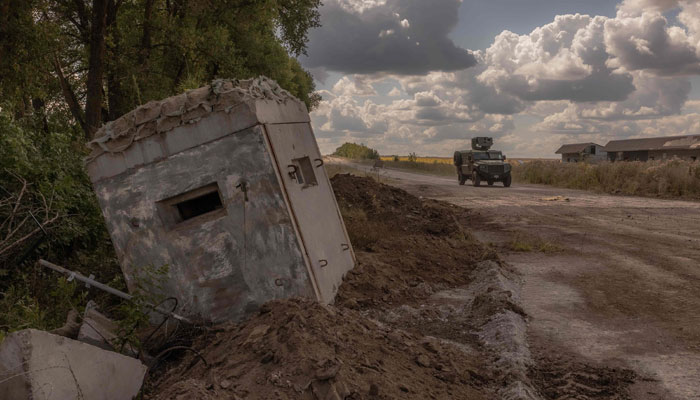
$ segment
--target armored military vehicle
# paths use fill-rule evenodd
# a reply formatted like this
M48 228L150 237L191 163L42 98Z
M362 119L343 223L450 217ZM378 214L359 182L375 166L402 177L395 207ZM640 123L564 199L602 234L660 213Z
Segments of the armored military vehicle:
M511 183L511 166L506 161L506 156L501 151L491 150L493 143L493 139L489 137L476 137L472 139L472 149L457 151L454 154L454 164L457 170L459 184L463 186L469 178L472 182L473 186L480 186L482 181L486 181L488 185L492 185L496 182L502 182L505 187L510 187Z

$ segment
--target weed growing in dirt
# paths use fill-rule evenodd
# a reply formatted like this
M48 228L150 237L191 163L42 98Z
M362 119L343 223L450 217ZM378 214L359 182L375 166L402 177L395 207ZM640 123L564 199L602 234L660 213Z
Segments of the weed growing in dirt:
M533 251L545 253L552 253L562 251L562 247L557 244L539 237L537 237L530 235L525 235L524 233L518 232L510 242L510 250L518 252L533 252Z
M597 164L579 163L563 163L556 161L534 161L513 166L513 176L516 182L542 184L574 189L592 190L617 194L674 197L700 199L700 163L675 159L677 160L638 162L605 162Z

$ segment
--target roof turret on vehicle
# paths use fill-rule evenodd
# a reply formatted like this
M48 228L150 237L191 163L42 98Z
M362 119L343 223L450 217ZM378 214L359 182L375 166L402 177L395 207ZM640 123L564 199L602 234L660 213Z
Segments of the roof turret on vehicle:
M472 138L472 149L475 150L481 150L486 151L490 149L493 145L493 139L490 137L476 137Z

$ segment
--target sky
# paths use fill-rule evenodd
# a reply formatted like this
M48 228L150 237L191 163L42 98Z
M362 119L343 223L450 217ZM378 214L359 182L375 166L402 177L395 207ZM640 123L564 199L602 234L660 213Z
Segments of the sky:
M344 142L364 143L385 155L416 153L423 156L450 156L457 149L468 148L472 136L492 136L496 147L511 157L555 157L554 151L563 143L595 142L604 145L611 139L700 134L700 0L325 0L320 10L322 27L310 31L307 55L299 58L303 66L312 73L323 101L311 114L313 127L322 153L330 153Z

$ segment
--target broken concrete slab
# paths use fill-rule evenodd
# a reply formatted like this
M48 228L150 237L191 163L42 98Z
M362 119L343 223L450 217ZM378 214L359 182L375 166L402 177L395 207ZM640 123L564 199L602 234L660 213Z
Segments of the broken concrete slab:
M101 349L97 347L43 331L27 329L9 334L0 345L0 399L26 400L72 400L76 399L107 400L130 400L139 393L147 368L139 360Z
M97 305L91 301L87 304L83 321L77 336L77 340L110 351L114 350L113 345L116 341L118 328L117 324L102 314L97 309Z
M81 325L79 320L79 316L77 310L71 309L68 314L64 325L58 328L51 331L50 332L57 335L66 337L74 339L78 336Z

